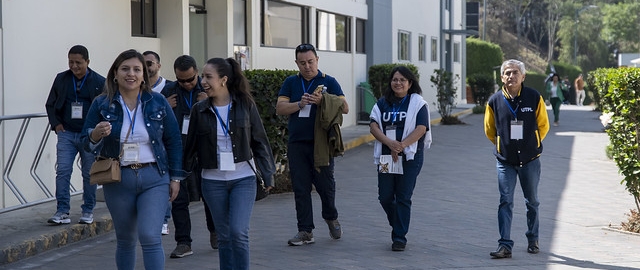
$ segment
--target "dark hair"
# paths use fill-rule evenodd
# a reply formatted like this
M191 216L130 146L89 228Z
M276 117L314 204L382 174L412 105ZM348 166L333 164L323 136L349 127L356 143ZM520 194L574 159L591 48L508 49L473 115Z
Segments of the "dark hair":
M411 84L411 86L408 90L407 96L414 93L422 95L422 90L419 84L419 81L415 75L410 69L402 65L400 65L393 68L388 79L389 83L387 89L387 90L384 94L385 99L390 102L399 99L395 96L391 86L391 82L395 73L398 72L405 78L409 81L406 82Z
M145 56L146 56L150 54L154 56L159 64L160 62L160 57L156 52L152 51L146 51L142 53L144 57Z
M185 71L190 70L188 69L192 68L196 71L198 70L196 60L192 57L188 55L182 55L177 58L174 62L174 70Z
M295 50L295 55L297 59L297 53L304 53L310 51L312 51L316 57L317 55L317 53L315 47L312 45L307 43L303 43L303 44L298 45Z
M84 60L88 60L89 58L89 54L87 48L82 45L76 45L72 47L71 47L68 53L69 54L80 54Z
M129 59L136 58L142 63L143 71L143 82L141 85L141 91L151 92L152 91L148 84L149 78L148 72L143 55L134 49L130 49L120 53L113 63L111 67L108 72L104 88L104 92L111 101L118 90L118 85L115 79L115 75L118 69L124 61Z
M557 77L559 81L561 79L559 74L558 73L554 73L551 77L551 80L553 80L553 77Z
M208 65L212 65L219 77L220 78L227 76L228 89L231 96L240 99L245 104L249 104L254 102L252 95L250 91L250 86L248 80L244 75L240 67L240 65L234 58L211 58L205 63Z

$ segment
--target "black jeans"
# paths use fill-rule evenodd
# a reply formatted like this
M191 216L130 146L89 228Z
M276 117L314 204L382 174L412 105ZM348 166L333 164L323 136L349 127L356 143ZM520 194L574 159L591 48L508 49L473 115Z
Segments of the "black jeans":
M200 187L201 180L200 169L197 169L181 182L179 193L175 200L172 203L172 217L175 228L175 241L179 244L185 244L191 246L192 239L190 235L191 231L191 222L189 208L188 208L190 201L199 201L201 197L201 185ZM207 229L212 233L216 231L208 205L203 200L205 216L206 217ZM190 195L189 189L194 187L188 185L195 185L198 191L197 195ZM198 198L192 198L196 196Z

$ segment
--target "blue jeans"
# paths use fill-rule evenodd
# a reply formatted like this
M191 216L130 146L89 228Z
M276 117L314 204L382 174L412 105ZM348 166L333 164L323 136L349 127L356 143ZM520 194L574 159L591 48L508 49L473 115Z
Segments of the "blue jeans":
M539 202L537 194L537 190L541 172L541 166L539 158L527 163L522 167L512 165L498 161L497 166L498 181L500 196L500 202L498 212L498 219L500 236L499 245L504 246L511 250L514 244L510 237L513 212L514 194L517 178L520 178L520 183L525 199L528 231L525 234L529 242L538 240L539 222L539 216L538 212Z
M322 203L322 217L326 220L335 220L339 217L335 204L335 196L334 159L330 157L330 164L327 166L321 166L319 173L314 166L314 147L313 142L295 142L288 145L288 159L292 184L292 188L294 192L298 231L312 232L314 228L311 192L313 183Z
M406 237L409 227L412 201L411 200L416 183L417 176L420 172L423 165L424 155L424 151L420 150L415 153L414 160L409 161L403 159L403 168L404 174L400 174L378 173L378 185L379 201L387 216L387 218L392 229L391 237L393 242L398 242L406 244L407 240Z
M164 269L164 251L162 245L160 233L166 211L169 198L169 174L160 175L157 166L153 165L136 170L122 166L122 182L109 184L103 186L106 204L111 214L117 238L116 259L116 265L119 270L133 270L136 263L136 247L139 239L142 250L145 269Z
M95 159L93 153L84 151L82 143L80 139L80 133L66 131L57 133L57 149L56 153L57 157L56 168L56 188L57 212L65 213L69 213L70 207L70 182L75 158L78 153L80 154L83 183L83 203L81 207L83 213L92 213L96 202L96 189L97 185L90 185L90 169Z
M256 179L254 175L248 177L227 181L204 179L202 181L202 193L203 197L209 206L217 235L219 250L219 264L220 270L238 270L249 269L250 263L249 234L250 220L256 193Z

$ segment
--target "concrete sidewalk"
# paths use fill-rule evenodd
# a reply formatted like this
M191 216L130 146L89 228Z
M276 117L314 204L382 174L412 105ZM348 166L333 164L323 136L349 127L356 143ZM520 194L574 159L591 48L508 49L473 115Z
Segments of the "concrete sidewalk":
M492 260L488 254L498 246L497 216L498 195L492 146L482 132L482 115L466 115L462 120L468 124L451 126L433 125L432 130L434 143L425 156L425 161L413 198L412 218L406 252L391 252L390 228L377 199L377 178L372 159L372 145L366 142L349 149L345 156L336 159L337 203L344 234L341 240L330 240L326 226L320 217L320 200L314 195L315 231L316 244L298 247L288 247L286 241L296 233L293 193L273 195L255 204L251 226L251 269L527 269L640 269L640 259L637 255L640 239L638 235L620 232L609 227L626 220L625 214L635 207L632 196L625 191L614 163L606 158L604 151L608 139L591 107L562 106L560 127L553 127L544 142L545 149L542 158L542 178L539 189L541 203L540 238L541 253L534 255L526 253L526 225L521 190L517 188L512 234L515 245L512 259ZM111 231L109 217L103 202L98 204L100 222L93 225L71 225L62 233L70 243L73 234L90 235L95 230L98 236L2 266L0 269L114 269L115 235ZM218 255L209 246L202 204L196 202L191 208L193 223L192 235L194 255L179 259L167 259L174 247L173 234L163 237L164 250L167 255L166 269L218 269ZM51 242L65 237L41 236L39 231L64 228L47 226L44 222L54 206L41 205L20 213L6 213L16 216L2 216L0 230L3 246L8 236L18 239L43 238ZM368 135L368 126L355 126L352 131L346 127L344 134L346 141ZM13 230L14 237L5 235L4 229ZM139 253L137 270L142 268L142 257ZM93 228L106 228L101 231Z

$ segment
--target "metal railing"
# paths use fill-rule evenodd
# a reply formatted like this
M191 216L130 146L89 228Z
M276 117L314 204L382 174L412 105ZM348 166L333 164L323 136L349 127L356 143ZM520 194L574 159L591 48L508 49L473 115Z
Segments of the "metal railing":
M35 184L44 194L44 196L30 202L11 177L11 173L17 157L20 152L23 141L29 129L29 125L32 119L47 117L46 113L38 113L36 114L26 114L20 115L0 116L0 126L7 121L21 121L21 125L16 137L10 153L2 169L3 173L2 177L4 183L18 200L19 204L14 206L4 207L4 203L0 209L0 213L8 212L14 210L38 204L49 201L54 200L55 196L36 172L42 157L51 132L48 122L45 127L37 149L32 161L29 172ZM71 191L75 193L76 189L70 184ZM6 131L3 138L7 137ZM19 179L23 181L27 179Z

